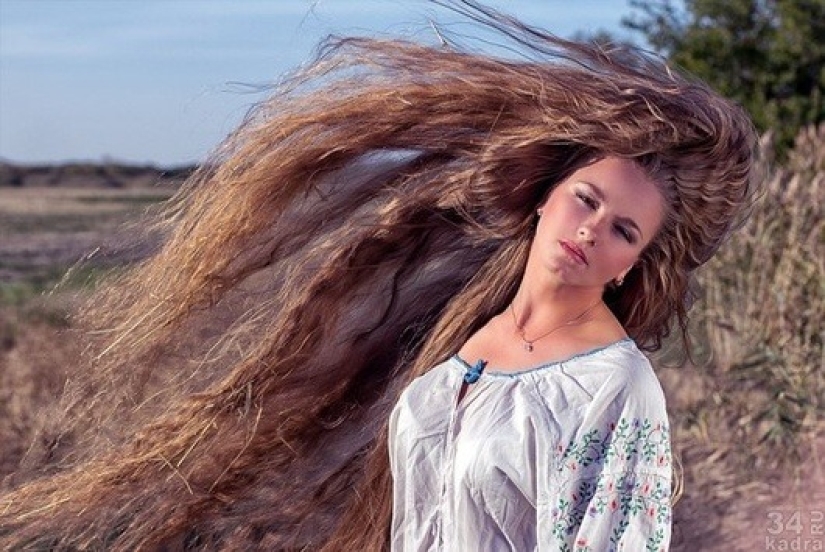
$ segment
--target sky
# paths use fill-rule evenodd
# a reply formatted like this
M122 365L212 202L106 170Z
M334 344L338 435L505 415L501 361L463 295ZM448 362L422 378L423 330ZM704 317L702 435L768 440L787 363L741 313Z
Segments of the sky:
M308 61L318 41L331 33L415 37L432 34L427 18L451 25L451 15L424 0L0 0L0 161L29 164L81 161L144 164L169 167L199 162L239 123L250 107L264 98L260 86L278 82L278 77ZM625 0L487 0L487 4L565 37L604 30L624 38L631 37L619 22L632 12Z

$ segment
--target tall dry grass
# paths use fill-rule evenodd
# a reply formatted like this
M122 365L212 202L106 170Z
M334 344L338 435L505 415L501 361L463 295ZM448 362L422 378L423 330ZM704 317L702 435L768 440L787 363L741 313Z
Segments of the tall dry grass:
M685 500L676 505L674 551L763 549L770 510L792 504L807 513L825 501L825 470L819 459L825 424L825 219L825 125L804 129L784 166L774 164L770 136L760 146L759 173L765 188L751 215L700 274L701 298L693 314L694 364L662 366L660 370L670 406L675 448L685 467Z
M762 170L765 177L765 190L749 219L710 263L700 277L705 296L699 313L710 353L712 370L730 386L722 407L743 408L737 422L741 435L754 452L766 452L779 461L784 460L795 441L819 422L825 405L825 327L825 147L825 125L807 128L800 134L786 168L773 165L770 158L770 143L763 144Z

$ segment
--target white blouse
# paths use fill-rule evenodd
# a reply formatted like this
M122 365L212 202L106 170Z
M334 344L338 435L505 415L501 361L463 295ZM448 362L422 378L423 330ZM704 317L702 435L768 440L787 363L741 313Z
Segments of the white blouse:
M663 392L648 360L629 338L562 361L515 373L495 372L492 366L485 370L458 404L457 397L470 366L455 355L412 382L402 394L390 417L389 439L394 501L391 540L393 551L602 551L625 550L629 552L667 550L670 536L671 473L669 432Z

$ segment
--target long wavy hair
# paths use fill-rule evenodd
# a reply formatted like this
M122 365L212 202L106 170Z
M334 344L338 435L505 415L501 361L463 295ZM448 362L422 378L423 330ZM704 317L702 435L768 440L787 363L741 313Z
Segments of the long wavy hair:
M648 54L625 47L608 48L563 40L470 2L455 2L452 9L496 30L524 54L516 59L485 55L447 40L435 46L400 40L333 38L323 45L314 63L274 92L208 160L182 190L156 227L163 239L154 254L97 293L86 317L93 345L51 420L52 437L19 485L0 499L0 545L26 549L278 549L381 550L387 548L391 495L385 422L398 394L408 382L459 349L464 340L511 301L524 269L538 205L555 185L580 166L607 155L636 160L658 183L669 207L664 225L619 288L607 288L605 300L631 337L644 349L656 350L673 325L684 329L691 299L690 274L716 251L751 201L754 131L742 109Z

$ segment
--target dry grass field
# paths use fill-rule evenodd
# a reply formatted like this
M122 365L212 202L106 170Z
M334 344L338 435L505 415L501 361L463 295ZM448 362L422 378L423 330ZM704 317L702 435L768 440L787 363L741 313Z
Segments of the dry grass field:
M825 126L803 133L785 168L776 168L766 157L763 169L767 188L749 221L701 274L702 300L694 315L694 362L677 361L667 352L654 358L669 401L676 452L684 468L684 492L675 509L674 550L825 550L825 431L825 357L823 352L825 301ZM0 187L0 492L19 484L24 477L41 469L51 469L48 451L70 445L40 431L42 411L53 409L77 366L82 341L70 315L104 274L145 255L148 247L129 226L146 210L170 196L168 187Z
M117 188L101 189L54 187L0 187L0 281L7 291L9 284L20 284L36 282L47 284L50 278L63 274L67 268L86 256L99 253L102 259L127 243L125 237L129 231L125 226L148 207L168 198L172 192L167 188ZM130 260L122 258L107 258L107 263L121 263Z
M17 187L0 186L0 444L0 477L12 474L25 461L27 453L38 439L39 417L45 406L59 401L63 387L77 365L82 339L72 330L72 313L102 274L139 258L146 252L146 242L134 240L131 226L152 206L170 197L173 188L155 186L140 188L102 188L49 186ZM0 488L12 484L10 477Z

